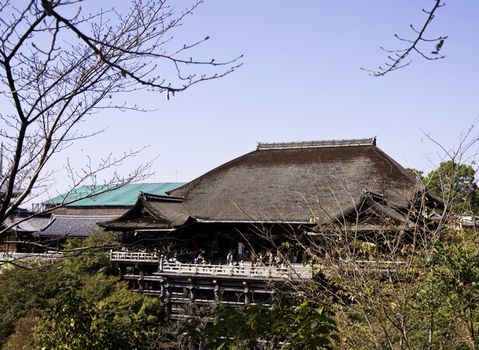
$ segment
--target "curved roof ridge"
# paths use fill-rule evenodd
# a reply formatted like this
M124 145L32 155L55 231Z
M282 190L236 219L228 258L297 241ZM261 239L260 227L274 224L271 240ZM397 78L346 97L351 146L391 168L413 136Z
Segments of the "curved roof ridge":
M257 146L257 150L285 149L300 148L314 148L323 147L360 146L367 146L376 145L376 137L372 138L354 139L332 140L306 141L298 142L269 143L264 143L258 142Z

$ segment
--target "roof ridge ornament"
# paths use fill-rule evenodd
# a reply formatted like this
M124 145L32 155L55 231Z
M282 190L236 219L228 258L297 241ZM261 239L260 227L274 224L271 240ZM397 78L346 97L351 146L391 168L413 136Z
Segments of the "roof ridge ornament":
M311 141L295 142L273 143L266 143L258 142L257 146L257 150L289 149L319 148L335 147L368 146L376 146L376 137L372 138L355 139L333 140Z

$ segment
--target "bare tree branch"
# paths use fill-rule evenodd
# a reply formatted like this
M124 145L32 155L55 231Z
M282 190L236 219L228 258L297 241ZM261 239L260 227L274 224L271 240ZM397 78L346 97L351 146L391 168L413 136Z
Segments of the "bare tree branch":
M440 36L436 38L430 39L425 38L425 34L433 20L438 9L446 5L440 0L434 0L434 5L431 10L422 10L427 16L425 21L420 29L418 31L411 23L410 28L416 35L414 39L409 39L401 37L397 34L394 34L395 38L408 44L407 48L395 50L389 50L382 47L379 48L388 54L387 60L384 64L384 66L380 66L376 69L369 69L361 68L376 77L385 75L391 72L405 67L411 64L413 60L409 57L414 53L416 53L425 59L431 61L445 58L445 55L441 55L439 54L444 42L447 38L447 36ZM425 42L432 42L436 43L433 51L427 53L421 48L421 44Z
M198 83L225 77L241 65L240 56L232 60L194 59L190 52L207 40L210 36L185 44L175 44L175 31L201 4L203 0L194 0L189 8L178 13L169 0L148 1L133 0L126 11L115 8L88 13L79 5L84 3L77 0L30 0L22 3L0 0L2 15L0 22L0 97L4 103L0 116L0 141L2 145L4 173L0 175L0 224L22 204L35 196L42 183L48 182L53 173L46 170L50 160L77 141L96 135L98 130L79 135L79 125L90 116L107 109L145 111L143 107L116 102L115 96L126 92L147 89L157 93L166 93L167 98ZM67 165L72 190L84 184L95 184L98 172L122 166L127 159L136 156L138 151L129 151L120 156L108 155L95 166L91 158L83 169L74 169ZM128 175L121 176L116 171L109 183L113 188L142 178L149 165L140 165ZM6 232L3 227L0 236Z

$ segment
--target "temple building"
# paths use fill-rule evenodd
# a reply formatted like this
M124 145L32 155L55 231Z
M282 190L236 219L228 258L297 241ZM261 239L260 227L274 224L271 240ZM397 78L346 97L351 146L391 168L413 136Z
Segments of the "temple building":
M424 192L424 187L398 163L377 147L375 139L357 139L352 140L281 143L259 143L256 150L228 162L165 195L141 194L134 206L119 218L102 224L105 228L122 232L124 241L128 243L139 241L146 247L160 247L167 240L180 242L183 249L187 246L192 253L203 250L211 261L222 262L231 248L240 258L244 255L252 236L258 237L257 233L266 234L270 237L277 237L294 232L307 232L336 223L346 224L347 219L351 218L355 230L371 231L382 225L386 219L402 225L414 225L405 214L419 193ZM428 201L441 201L428 192ZM360 212L362 217L359 222L353 217ZM257 243L267 248L267 244L259 239Z
M172 311L179 305L190 307L202 302L250 303L267 300L265 296L272 292L267 281L301 278L312 278L315 272L309 265L311 258L304 242L319 241L326 235L333 235L340 230L349 230L368 243L387 229L392 234L401 234L405 242L413 239L410 234L416 229L418 216L427 215L424 206L436 207L441 205L441 200L426 190L422 184L376 145L376 138L350 140L279 143L259 143L255 150L223 164L192 181L163 195L141 193L135 205L120 217L101 224L106 229L119 232L127 249L121 252L111 252L111 260L119 266L121 277L130 281L134 289L160 296L170 304Z

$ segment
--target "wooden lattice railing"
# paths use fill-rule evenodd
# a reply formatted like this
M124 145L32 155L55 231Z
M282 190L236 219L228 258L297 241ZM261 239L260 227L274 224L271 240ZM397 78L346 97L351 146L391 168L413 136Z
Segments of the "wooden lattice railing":
M143 262L144 263L158 263L158 273L169 274L179 274L177 275L187 274L215 276L253 277L270 278L289 278L293 277L300 278L312 278L312 268L308 265L304 266L301 264L290 264L281 267L271 266L253 266L250 262L246 262L242 265L225 265L201 264L167 263L158 253L134 252L116 252L110 251L110 259L112 262L135 263Z

